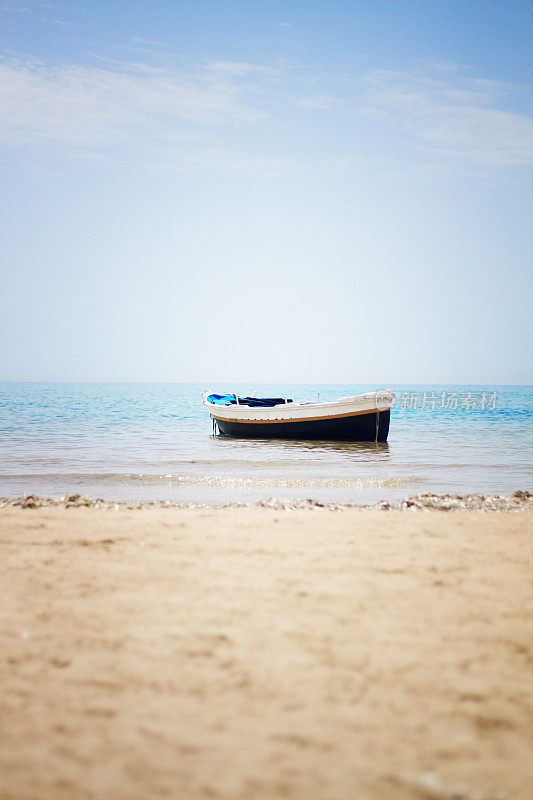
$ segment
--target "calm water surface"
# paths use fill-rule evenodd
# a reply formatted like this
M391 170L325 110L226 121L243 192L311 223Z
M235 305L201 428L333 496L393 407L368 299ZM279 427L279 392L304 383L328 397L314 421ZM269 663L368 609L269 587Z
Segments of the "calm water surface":
M58 497L72 491L109 500L161 500L216 503L257 500L268 497L346 502L363 504L397 499L420 491L510 493L518 488L532 488L533 425L533 387L459 386L390 386L395 393L388 444L242 440L212 436L211 420L199 397L202 389L292 397L299 401L327 400L382 388L375 385L262 385L128 384L4 383L0 385L0 496L16 496L29 493Z

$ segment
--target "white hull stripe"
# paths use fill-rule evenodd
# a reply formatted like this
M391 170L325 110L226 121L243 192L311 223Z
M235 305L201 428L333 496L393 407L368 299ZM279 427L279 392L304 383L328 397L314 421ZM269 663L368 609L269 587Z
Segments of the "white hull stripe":
M235 417L229 417L218 416L211 411L210 414L213 419L226 422L252 424L295 423L302 422L321 421L345 418L363 415L368 415L377 413L379 409L371 409L352 412L342 414L313 416L292 417L272 419L247 419ZM389 409L381 409L384 411Z

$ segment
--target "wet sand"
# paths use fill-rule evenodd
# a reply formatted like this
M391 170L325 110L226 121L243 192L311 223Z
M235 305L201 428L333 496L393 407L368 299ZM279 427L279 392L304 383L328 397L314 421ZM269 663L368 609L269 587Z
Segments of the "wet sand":
M15 800L149 800L156 798L243 800L453 800L529 800L533 794L533 620L533 514L372 511L290 511L262 509L7 508L0 509L0 673L0 799Z

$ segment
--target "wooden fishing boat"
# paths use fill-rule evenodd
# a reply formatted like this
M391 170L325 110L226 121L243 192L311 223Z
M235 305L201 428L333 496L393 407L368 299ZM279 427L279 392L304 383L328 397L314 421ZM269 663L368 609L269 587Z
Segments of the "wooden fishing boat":
M204 391L202 395L203 404L207 407L213 422L214 430L223 435L237 437L312 440L361 441L386 442L389 430L390 410L395 396L389 389L348 397L342 397L334 401L307 403L299 403L287 398L270 398L240 397L234 394L221 395Z

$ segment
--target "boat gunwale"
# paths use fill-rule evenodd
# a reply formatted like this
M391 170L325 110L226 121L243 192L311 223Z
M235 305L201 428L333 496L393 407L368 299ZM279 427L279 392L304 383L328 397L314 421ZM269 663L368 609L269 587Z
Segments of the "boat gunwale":
M370 415L389 410L390 406L380 409L376 408L366 409L338 414L322 414L318 416L299 416L268 418L256 418L248 419L239 416L225 417L211 413L213 419L225 422L249 424L296 423L302 423L325 420L329 420L346 418L364 415ZM258 411L264 411L264 409L258 409Z

